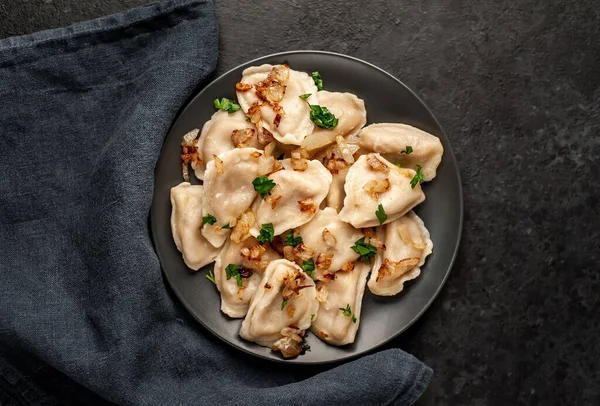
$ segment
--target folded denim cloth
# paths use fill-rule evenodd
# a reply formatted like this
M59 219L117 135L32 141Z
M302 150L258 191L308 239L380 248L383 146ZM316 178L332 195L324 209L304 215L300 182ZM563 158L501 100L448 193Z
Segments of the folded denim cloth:
M414 357L396 349L378 352L298 382L291 366L271 365L224 346L190 318L165 285L149 235L148 218L153 190L154 168L165 136L179 108L214 71L217 58L217 24L211 0L172 0L133 9L124 13L69 27L0 41L0 405L45 404L202 405L326 404L330 405L411 404L425 388L433 372Z

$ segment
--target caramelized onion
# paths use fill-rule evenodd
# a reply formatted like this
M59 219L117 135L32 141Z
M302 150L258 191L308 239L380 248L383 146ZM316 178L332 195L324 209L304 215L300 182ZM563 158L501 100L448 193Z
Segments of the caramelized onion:
M324 228L322 232L322 238L326 245L330 247L335 247L337 241L334 235L326 228Z
M391 185L389 179L386 178L382 180L376 179L367 182L362 188L367 191L373 199L378 199L378 194L383 193L391 189Z

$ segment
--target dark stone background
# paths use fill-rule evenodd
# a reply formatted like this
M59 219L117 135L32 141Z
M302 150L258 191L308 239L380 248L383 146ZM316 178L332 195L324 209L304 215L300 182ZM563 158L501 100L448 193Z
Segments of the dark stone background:
M433 110L450 138L460 166L464 186L465 210L464 232L459 257L445 288L430 310L394 344L418 356L435 369L434 380L421 404L452 405L510 405L514 404L575 405L600 404L600 308L600 215L598 207L600 190L600 8L597 0L561 1L533 0L484 2L473 0L429 0L332 2L289 0L217 0L221 29L219 74L247 60L275 52L298 49L318 49L335 51L362 58L389 71L417 92ZM0 5L0 38L61 26L143 4L147 0L1 0ZM313 374L316 370L302 369L300 375Z

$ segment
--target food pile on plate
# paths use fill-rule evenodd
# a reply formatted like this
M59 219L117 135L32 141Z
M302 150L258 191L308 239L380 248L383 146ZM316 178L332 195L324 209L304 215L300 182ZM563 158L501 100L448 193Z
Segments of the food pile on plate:
M361 304L366 285L374 295L391 296L401 292L406 281L416 278L433 247L428 230L412 209L426 199L420 184L433 179L443 154L442 144L437 137L406 124L384 123L365 126L367 120L364 102L354 94L325 91L319 72L309 74L291 69L286 65L263 65L246 69L236 86L237 102L226 98L214 100L217 111L201 129L193 130L183 136L181 159L184 182L171 189L173 238L188 267L197 270L214 262L214 268L205 275L220 291L222 312L233 318L243 318L240 333L242 338L279 351L286 358L294 357L306 351L304 339L307 328L326 343L339 346L354 342L361 318ZM190 166L201 185L190 184Z

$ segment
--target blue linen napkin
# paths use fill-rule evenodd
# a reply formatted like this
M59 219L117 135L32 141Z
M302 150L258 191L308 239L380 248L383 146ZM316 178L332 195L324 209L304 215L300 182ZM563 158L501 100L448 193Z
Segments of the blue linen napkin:
M0 41L0 404L93 404L110 402L126 405L304 405L308 404L349 405L409 405L417 399L428 384L432 371L418 360L398 349L384 351L353 361L301 381L296 380L293 368L253 359L220 343L189 317L165 285L149 235L148 216L153 190L154 169L164 137L179 108L215 70L217 55L217 23L211 0L175 0L155 3L115 15L65 28Z

